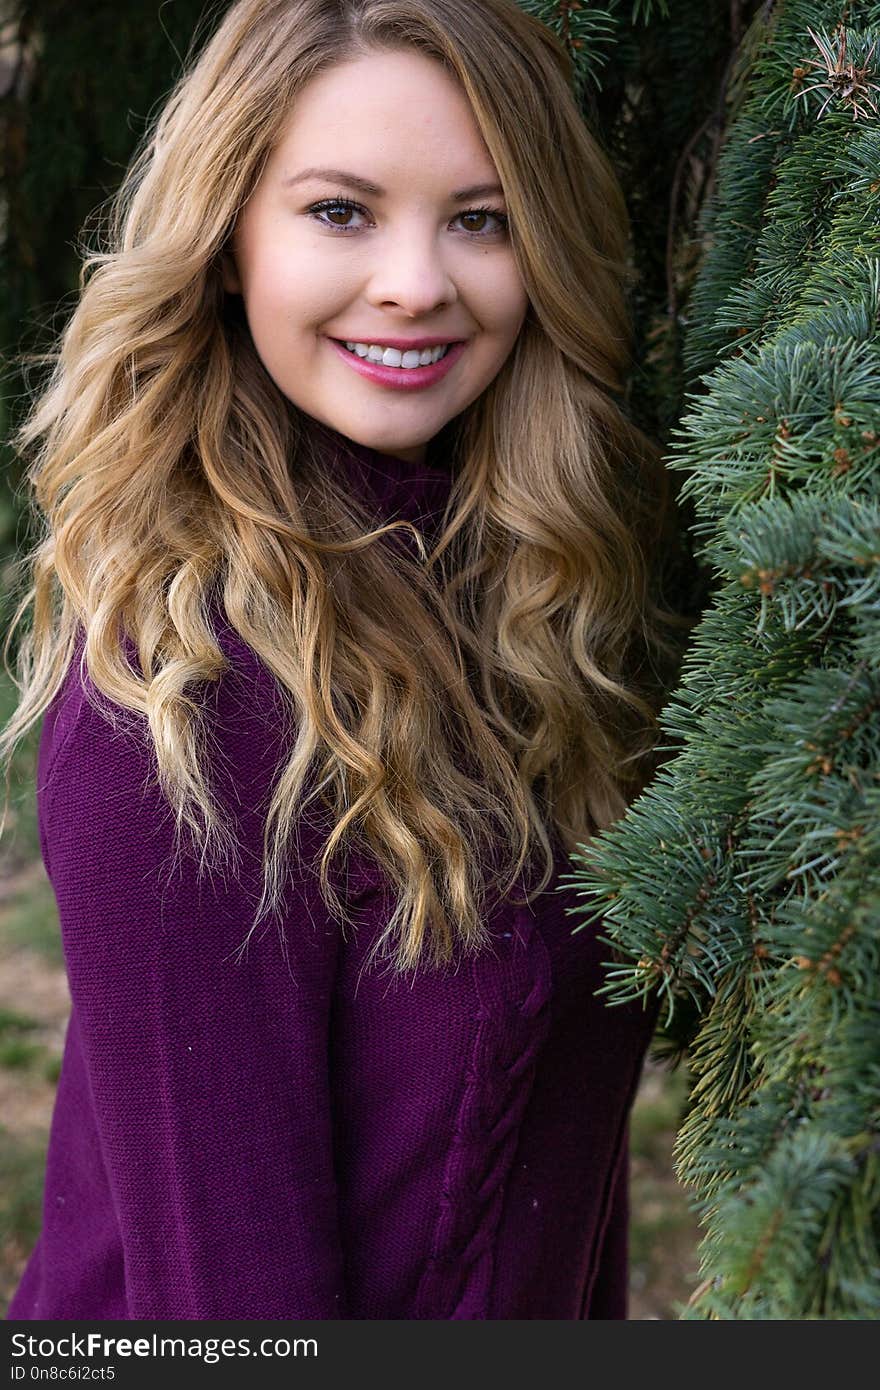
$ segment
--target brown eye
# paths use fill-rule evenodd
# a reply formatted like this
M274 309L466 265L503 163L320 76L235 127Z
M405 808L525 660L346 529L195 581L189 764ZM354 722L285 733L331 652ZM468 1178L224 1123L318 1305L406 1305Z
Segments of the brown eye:
M479 226L465 225L465 231L471 235L479 238L488 236L499 231L503 233L507 230L509 220L506 214L500 210L488 207L468 209L459 215L460 220L464 223L469 219L478 219L484 224ZM485 224L487 218L495 222L495 226Z
M353 222L344 220L347 214L362 213L363 209L358 205L345 198L335 198L314 205L308 209L309 214L321 225L328 229L342 232L355 229Z
M475 211L462 214L462 219L482 219L484 223L487 215L487 213ZM471 225L466 228L470 231L481 231L483 227Z

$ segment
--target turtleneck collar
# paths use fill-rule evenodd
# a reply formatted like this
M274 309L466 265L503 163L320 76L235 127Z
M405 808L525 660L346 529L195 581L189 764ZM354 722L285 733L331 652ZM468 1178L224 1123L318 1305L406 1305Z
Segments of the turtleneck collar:
M328 467L342 471L361 496L365 496L374 504L384 520L399 518L411 521L420 526L428 526L442 514L452 483L451 439L448 426L429 442L424 463L416 464L357 442L322 422L313 421L309 429L322 451L326 450Z

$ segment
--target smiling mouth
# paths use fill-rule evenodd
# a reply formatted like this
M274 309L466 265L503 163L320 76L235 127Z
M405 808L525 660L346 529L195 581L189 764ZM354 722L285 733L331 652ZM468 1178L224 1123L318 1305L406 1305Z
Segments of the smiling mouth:
M465 339L443 345L443 355L424 363L419 360L413 363L411 357L404 363L404 359L411 352L415 355L428 350L385 348L398 358L398 363L379 360L352 351L351 340L340 340L327 335L326 340L340 356L346 358L351 367L358 375L378 388L406 393L431 387L445 379L455 368L470 340ZM381 347L362 343L362 347Z
M372 356L372 344L368 353L359 352L345 340L334 339L343 349L360 360L369 363L403 371L411 371L434 365L445 357L453 347L458 346L457 342L440 345L443 349L434 355L434 350L427 360L404 365L402 360L395 362L388 362L384 360L384 355ZM408 351L414 351L420 356L426 349L390 349L402 359Z

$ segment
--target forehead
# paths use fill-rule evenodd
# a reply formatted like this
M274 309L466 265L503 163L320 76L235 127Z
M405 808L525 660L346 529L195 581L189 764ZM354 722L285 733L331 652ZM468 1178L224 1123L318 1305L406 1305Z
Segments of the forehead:
M455 78L433 59L412 49L364 55L339 63L312 79L301 91L278 139L272 161L286 179L308 166L322 165L352 169L388 189L402 177L431 183L438 176L457 184L497 173L466 96Z

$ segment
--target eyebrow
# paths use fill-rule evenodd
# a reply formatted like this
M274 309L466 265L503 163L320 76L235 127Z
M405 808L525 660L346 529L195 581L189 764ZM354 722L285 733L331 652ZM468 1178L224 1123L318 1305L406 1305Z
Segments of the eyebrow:
M355 189L368 196L380 198L385 196L385 190L376 184L349 172L330 168L310 167L284 180L284 186L286 187L311 179L320 179L339 183ZM503 189L498 183L487 183L475 185L453 192L450 200L457 203L466 202L474 198L505 194Z

